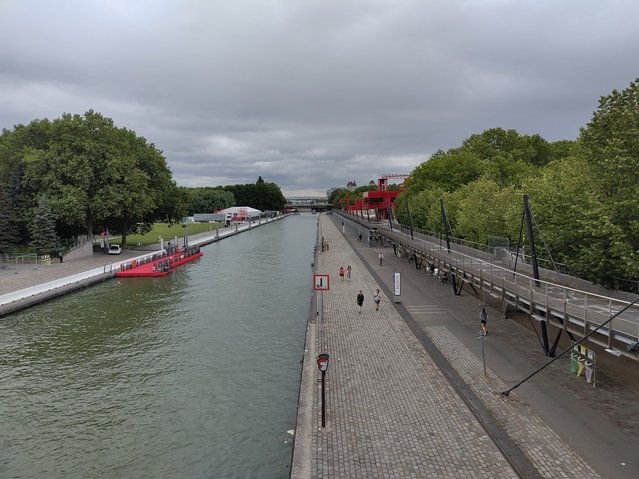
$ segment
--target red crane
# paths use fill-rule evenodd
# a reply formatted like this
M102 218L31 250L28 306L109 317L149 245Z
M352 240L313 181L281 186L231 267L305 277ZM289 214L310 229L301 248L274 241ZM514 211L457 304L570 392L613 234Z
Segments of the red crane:
M388 208L394 208L394 202L396 197L403 189L404 180L410 175L402 174L387 174L382 176L378 179L377 190L364 192L362 199L357 201L352 205L347 205L347 210L350 211L365 211L368 216L373 216L379 220L388 219ZM388 190L388 179L402 179L403 181L398 190Z

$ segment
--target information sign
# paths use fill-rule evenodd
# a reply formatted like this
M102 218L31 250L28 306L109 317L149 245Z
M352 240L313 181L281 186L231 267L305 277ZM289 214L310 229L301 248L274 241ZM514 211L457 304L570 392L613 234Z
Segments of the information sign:
M401 294L401 282L400 273L393 273L393 281L394 295L396 296L400 296Z
M313 276L314 286L314 290L321 290L319 291L329 290L329 275L323 274L314 274Z

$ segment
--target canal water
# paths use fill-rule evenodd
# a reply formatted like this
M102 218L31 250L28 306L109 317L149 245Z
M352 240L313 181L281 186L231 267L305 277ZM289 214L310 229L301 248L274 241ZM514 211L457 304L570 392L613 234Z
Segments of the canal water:
M204 256L163 278L116 279L0 319L0 478L288 478L292 448L290 430L294 427L302 355L311 294L313 252L316 236L317 216L308 214L285 218L203 248Z

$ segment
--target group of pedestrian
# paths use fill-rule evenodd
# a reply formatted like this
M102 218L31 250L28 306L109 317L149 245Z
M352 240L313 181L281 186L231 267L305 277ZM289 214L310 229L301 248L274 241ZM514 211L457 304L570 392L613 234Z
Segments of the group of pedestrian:
M345 277L350 283L351 279L352 267L348 264L346 268L342 265L341 265L338 273L340 278L340 282L343 282ZM378 288L374 294L373 299L375 306L375 311L379 311L379 307L381 300L381 292ZM359 310L361 314L364 301L364 295L361 289L357 293L356 300Z
M364 301L364 295L361 289L360 289L356 297L356 302L359 308L359 313L361 314ZM376 291L373 298L375 305L375 311L378 311L381 300L381 293L379 289L376 289Z
M342 266L340 266L339 271L340 281L344 281L344 277L346 276L347 281L351 281L351 275L352 269L350 265L348 265L346 269Z

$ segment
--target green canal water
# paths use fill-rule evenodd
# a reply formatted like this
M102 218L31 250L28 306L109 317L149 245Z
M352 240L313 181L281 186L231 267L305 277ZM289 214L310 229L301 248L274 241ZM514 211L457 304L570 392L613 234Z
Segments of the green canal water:
M116 279L0 319L0 478L288 478L292 446L288 430L294 427L306 322L309 311L317 217L309 214L287 218L202 248L205 256L163 278Z

